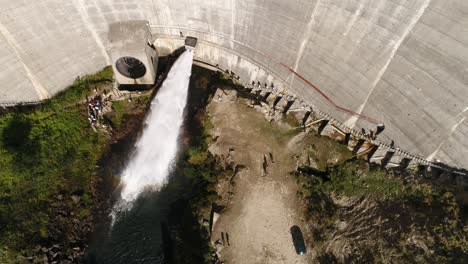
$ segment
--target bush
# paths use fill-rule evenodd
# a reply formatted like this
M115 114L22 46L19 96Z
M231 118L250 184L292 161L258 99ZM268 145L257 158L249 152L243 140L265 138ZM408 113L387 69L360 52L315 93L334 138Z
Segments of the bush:
M329 169L328 179L322 172L302 167L295 173L300 188L300 192L307 202L306 218L313 223L313 244L319 253L321 249L318 242L329 239L328 235L336 233L336 219L343 216L343 211L346 211L345 216L351 218L349 208L341 208L334 204L332 197L338 196L360 198L364 197L376 202L381 211L379 217L391 219L389 223L398 233L399 245L394 242L386 246L404 253L405 257L409 259L419 258L423 261L427 261L426 255L421 255L414 246L409 243L407 238L416 232L427 246L435 253L431 257L436 263L465 263L468 259L468 243L465 230L460 215L460 209L454 196L450 191L438 190L432 185L414 180L408 183L404 180L403 175L383 170L378 167L373 167L361 160L353 160ZM366 262L370 261L367 257L378 256L375 248L363 255L353 253L347 257ZM404 212L405 217L396 219L392 218L395 212ZM379 231L382 239L390 239L389 232ZM322 255L320 259L330 261L327 255ZM371 249L365 248L363 252ZM365 260L360 259L365 256Z
M190 148L188 151L189 159L188 157L188 162L192 165L201 165L206 162L209 157L209 154L207 150L203 150L199 148Z

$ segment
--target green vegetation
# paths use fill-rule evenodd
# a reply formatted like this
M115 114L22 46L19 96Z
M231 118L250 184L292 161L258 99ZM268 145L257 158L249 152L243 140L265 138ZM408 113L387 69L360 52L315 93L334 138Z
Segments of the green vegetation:
M353 154L348 150L347 146L338 143L325 137L314 135L311 139L311 144L308 151L309 156L314 160L315 160L317 168L322 171L327 171L329 167L332 167L336 165L341 164L353 158Z
M415 203L430 204L445 197L450 197L449 192L444 196L432 188L430 185L421 183L415 184L409 184L400 176L393 174L374 166L371 166L363 160L351 160L340 164L334 167L329 168L329 172L326 177L315 177L321 173L313 170L309 175L304 173L297 176L300 183L308 196L315 192L321 192L334 197L344 196L349 197L363 197L377 199L381 202L402 201L410 201ZM302 167L301 171L307 171L307 167Z
M43 243L59 242L69 230L62 230L64 234L52 234L49 230L61 227L61 223L54 209L59 207L65 212L77 212L82 219L90 216L89 208L91 204L92 188L91 183L96 164L106 147L106 140L101 134L93 132L87 119L87 106L82 101L96 87L112 80L112 69L108 67L95 75L76 80L71 87L41 106L29 112L8 113L0 117L0 250L0 263L12 262L17 253L29 254L34 246ZM69 198L74 194L82 197L80 202L74 202ZM63 223L65 229L69 224Z
M387 200L398 199L396 198L404 199L405 195L409 195L414 192L411 188L406 189L401 179L396 177L391 177L384 172L377 168L369 169L369 165L361 161L354 161L339 165L331 170L330 176L330 181L325 184L319 185L323 187L325 192L336 195L342 195L350 197L354 197L363 195L374 198L377 198L382 201Z
M178 165L178 172L180 176L184 177L189 189L186 194L190 197L190 200L185 208L185 212L183 217L184 221L181 226L181 239L177 241L177 250L180 254L176 254L174 263L206 263L211 259L210 252L211 250L209 242L209 230L198 222L201 219L210 219L210 214L211 206L218 198L215 188L215 184L220 177L225 177L225 174L216 162L215 159L208 150L208 141L211 140L210 131L211 123L206 115L203 113L198 117L203 120L195 122L202 126L195 130L202 132L201 135L194 137L188 148L184 153Z
M113 126L117 129L121 127L124 116L125 110L128 105L128 101L126 100L121 100L123 101L119 101L113 102L112 106L113 112L107 115Z
M216 203L219 199L216 189L216 184L219 180L232 175L233 171L229 168L223 168L218 160L208 150L208 146L213 140L212 133L213 125L206 109L209 99L214 93L214 89L220 81L218 77L213 77L210 71L195 67L191 78L189 99L186 107L187 113L184 142L188 143L182 152L176 168L175 177L168 183L167 187L171 193L179 193L184 194L173 205L173 214L177 215L172 222L179 222L176 227L179 233L175 242L175 253L172 263L182 264L189 263L211 263L213 250L210 243L209 221L212 205Z
M107 66L101 71L93 75L86 76L81 78L74 81L73 85L69 87L59 94L51 99L44 105L43 105L41 110L57 111L61 111L69 107L75 107L78 102L84 99L86 95L90 95L93 89L97 89L113 81L113 71L111 66Z
M146 94L148 95L143 95L136 98L133 98L130 102L126 99L118 101L114 101L112 104L112 112L106 114L105 117L108 122L112 125L114 129L118 129L122 128L123 122L129 118L134 114L135 109L141 106L147 105L151 99L151 94Z
M188 152L188 160L187 160L190 165L192 165L196 166L204 164L208 159L210 155L206 149L191 148Z
M436 189L432 185L415 180L408 180L407 173L401 173L394 171L387 171L371 165L361 160L350 160L328 168L328 172L306 167L300 168L300 173L296 173L298 182L301 187L300 192L307 202L306 217L316 226L313 231L314 247L319 250L332 234L336 233L338 219L344 219L352 222L361 217L360 210L368 210L374 214L375 219L388 219L389 225L380 226L379 232L366 239L373 239L375 248L364 245L359 256L349 256L357 261L364 253L366 257L365 261L377 261L379 255L376 250L394 250L399 254L398 261L405 262L415 259L426 262L433 258L439 263L462 263L468 259L468 242L460 214L460 209L453 195L450 191ZM416 250L408 241L417 234L435 254L430 256ZM356 208L351 205L345 208L335 202L340 199L346 201L359 201L363 199L374 203L373 209ZM321 256L325 259L332 257L326 252ZM352 243L357 247L359 239ZM370 225L374 220L368 219Z

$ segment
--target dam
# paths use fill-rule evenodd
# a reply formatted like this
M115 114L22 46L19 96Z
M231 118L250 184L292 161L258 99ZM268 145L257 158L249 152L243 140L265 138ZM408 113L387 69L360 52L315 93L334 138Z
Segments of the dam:
M382 143L396 146L427 161L434 161L461 168L468 168L468 94L468 2L461 0L411 0L358 0L338 1L334 0L292 1L270 0L234 0L226 1L204 0L145 0L141 1L85 0L62 1L54 0L43 0L34 2L0 1L0 105L5 106L42 101L55 95L79 76L95 72L105 66L115 63L110 57L112 45L109 29L112 24L135 21L148 21L151 32L156 38L154 44L160 56L165 56L184 44L185 35L198 38L194 61L232 72L244 83L254 82L272 87L277 91L295 97L297 101L312 105L346 127L357 131L374 129L379 124L385 124L385 131L378 137Z

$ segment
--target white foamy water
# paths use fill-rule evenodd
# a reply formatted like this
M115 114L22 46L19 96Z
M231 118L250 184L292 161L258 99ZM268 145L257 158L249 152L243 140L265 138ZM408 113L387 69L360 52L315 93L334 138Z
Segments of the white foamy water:
M177 60L171 69L165 81L153 100L149 113L145 120L145 127L141 136L136 143L136 150L127 166L123 172L121 179L122 184L121 201L127 205L135 200L141 192L147 189L158 189L164 184L177 154L178 148L178 138L183 120L184 109L186 104L193 59L193 52L186 50Z

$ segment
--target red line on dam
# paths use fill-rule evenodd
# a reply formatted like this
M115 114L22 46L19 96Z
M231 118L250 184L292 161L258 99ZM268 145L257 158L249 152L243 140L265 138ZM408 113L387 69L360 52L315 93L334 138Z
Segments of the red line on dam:
M383 124L383 122L362 114L346 108L341 106L337 104L328 96L317 87L294 70L290 67L282 62L278 61L273 57L244 43L240 42L222 34L218 34L204 30L190 28L177 26L169 27L171 26L152 25L152 27L172 28L176 28L178 31L183 32L180 30L192 31L219 37L248 48L260 54L273 62L278 64L285 68L292 73L298 77L304 82L316 91L331 104L334 108L338 110L355 116L359 119L367 120L369 122L376 124ZM207 40L203 41L215 43L214 42ZM242 56L241 54L237 56Z
M317 87L298 73L285 64L281 62L280 61L280 65L286 68L291 72L298 77L304 82L316 91L323 97L331 104L332 104L334 108L340 111L348 113L353 115L360 119L363 119L375 124L379 124L384 123L365 115L356 112L338 105L328 96Z

